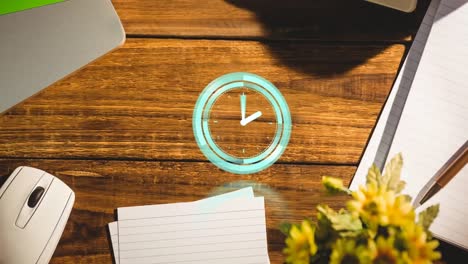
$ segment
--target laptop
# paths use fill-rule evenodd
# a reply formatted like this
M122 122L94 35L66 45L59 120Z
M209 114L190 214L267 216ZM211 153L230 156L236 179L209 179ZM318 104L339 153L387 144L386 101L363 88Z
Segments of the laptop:
M0 114L38 92L123 44L125 40L125 33L120 20L110 0L43 0L39 1L9 0L0 2ZM16 1L28 4L42 2L49 4L35 6L12 6L11 3Z

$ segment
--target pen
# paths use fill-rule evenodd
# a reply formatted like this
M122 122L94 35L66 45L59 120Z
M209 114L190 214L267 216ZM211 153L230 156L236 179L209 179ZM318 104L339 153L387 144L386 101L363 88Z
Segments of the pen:
M468 141L466 141L451 157L437 172L434 176L422 189L417 196L414 202L415 206L421 205L434 195L446 185L468 162Z

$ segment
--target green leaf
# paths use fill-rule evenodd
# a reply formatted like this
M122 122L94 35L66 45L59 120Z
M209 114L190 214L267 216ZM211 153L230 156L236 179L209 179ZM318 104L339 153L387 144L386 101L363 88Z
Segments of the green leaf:
M397 194L401 193L401 191L405 188L406 184L406 182L404 181L400 181L397 185L395 191Z
M279 229L285 236L289 236L290 231L293 225L290 223L288 222L284 222L280 224Z
M340 193L351 194L351 191L343 185L343 181L340 179L332 177L327 176L323 176L322 179L322 183L327 191L328 192L332 194L336 194Z
M335 211L326 205L322 205L317 207L318 211L330 221L332 227L335 231L342 232L344 236L344 234L349 235L354 232L362 230L362 225L361 221L357 218L352 216L349 212L343 209L338 212Z
M405 197L403 198L407 201L406 202L410 203L412 199L413 198L409 195L400 195L403 197Z
M397 190L401 189L401 182L400 178L402 166L403 166L403 161L402 156L400 153L391 159L391 161L385 166L384 173L382 179L382 183L388 190L392 190L398 193Z
M369 168L368 173L366 179L366 183L369 184L375 184L378 186L382 185L381 184L381 179L382 177L379 169L375 164L371 164L373 165Z
M334 230L333 229L332 225L328 218L324 214L319 211L317 218L317 228L315 232L316 239L320 248L320 244L321 245L326 248L331 246L331 245L335 240L338 236L336 231Z
M425 210L419 213L418 218L418 224L422 225L425 230L427 231L434 220L437 216L439 212L439 204L437 204L426 208Z

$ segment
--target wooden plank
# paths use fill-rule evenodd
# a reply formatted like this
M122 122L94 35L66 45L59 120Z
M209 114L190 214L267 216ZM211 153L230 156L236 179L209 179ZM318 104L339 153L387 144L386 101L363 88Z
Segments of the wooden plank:
M288 147L280 162L335 163L356 164L394 79L404 51L404 45L377 46L371 45L350 45L346 46L308 42L275 42L268 45L255 41L233 41L129 39L124 47L108 55L0 116L0 157L69 158L175 160L206 160L197 146L193 136L191 119L194 106L199 94L210 81L225 73L240 71L256 73L272 81L281 91L289 104L293 121L292 136ZM226 142L235 147L240 143L226 135Z
M128 35L161 36L232 38L260 38L289 39L293 38L325 40L335 40L354 41L359 40L374 41L378 40L391 41L409 40L410 36L416 32L429 1L419 1L417 11L409 14L382 7L362 0L352 0L348 1L336 0L295 0L291 1L275 0L176 0L113 0L114 5L122 21Z
M269 249L272 263L279 263L284 259L281 253L284 237L278 230L279 224L284 221L300 222L304 217L316 216L315 206L323 202L337 209L344 206L345 196L327 196L320 185L322 175L329 175L341 178L348 183L356 168L352 166L275 165L259 174L239 176L217 170L211 164L196 162L155 162L60 160L16 160L0 159L0 183L18 166L31 166L45 170L57 176L75 191L76 199L72 212L53 259L52 263L111 263L109 240L107 236L107 223L114 221L114 211L117 207L150 204L155 204L190 201L252 185L256 196L265 196Z

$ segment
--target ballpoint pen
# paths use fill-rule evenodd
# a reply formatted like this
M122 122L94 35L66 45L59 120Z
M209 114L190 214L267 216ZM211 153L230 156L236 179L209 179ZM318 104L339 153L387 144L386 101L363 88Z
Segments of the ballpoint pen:
M417 196L414 201L415 206L421 205L443 188L447 184L448 184L453 177L467 164L468 160L468 141L466 141L450 158L437 172L425 186L421 190Z

